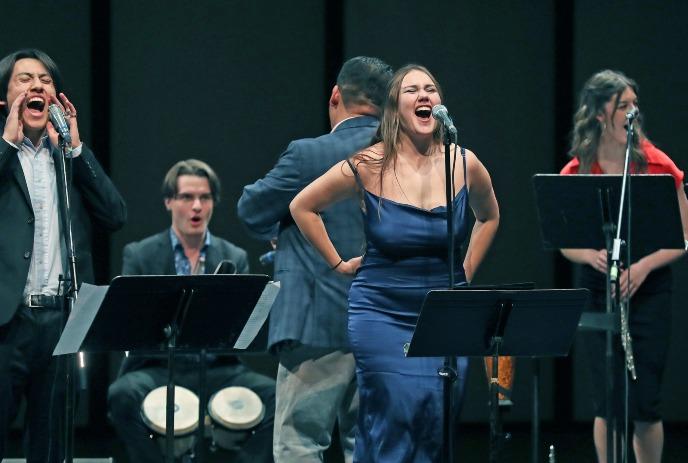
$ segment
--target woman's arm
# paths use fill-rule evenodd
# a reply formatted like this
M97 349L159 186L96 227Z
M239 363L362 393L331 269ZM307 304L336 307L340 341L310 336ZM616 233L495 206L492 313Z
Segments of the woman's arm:
M360 264L361 256L343 262L331 241L319 213L334 203L352 195L356 192L356 183L353 172L345 160L333 166L333 167L302 190L292 201L289 207L292 217L302 233L306 238L322 255L330 267L341 273L353 274Z
M569 260L575 263L589 265L599 272L607 274L607 253L606 249L594 250L596 249L560 249L560 252Z
M472 230L464 262L464 269L467 280L471 281L484 258L495 235L499 224L499 209L489 174L484 166L473 153L467 150L467 160L470 206L474 213L476 220Z

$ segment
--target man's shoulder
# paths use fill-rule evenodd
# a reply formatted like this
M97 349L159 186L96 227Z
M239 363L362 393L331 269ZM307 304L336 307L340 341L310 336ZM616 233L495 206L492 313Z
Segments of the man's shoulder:
M140 240L131 242L125 245L125 251L128 250L139 252L144 252L151 249L156 248L162 244L169 241L169 229L160 232L153 235L151 235Z
M321 155L324 151L337 157L347 156L358 150L366 147L370 145L378 125L377 119L370 117L360 117L345 121L333 132L327 133L315 138L303 138L292 141L289 146L289 150L301 156L314 156Z
M237 255L247 255L246 250L238 246L227 240L216 235L212 234L211 246L214 246L226 252Z
M12 152L16 152L17 148L14 146L10 144L1 137L0 138L0 155L5 155ZM0 119L0 122L2 122L2 119ZM1 124L0 124L1 127L3 125Z

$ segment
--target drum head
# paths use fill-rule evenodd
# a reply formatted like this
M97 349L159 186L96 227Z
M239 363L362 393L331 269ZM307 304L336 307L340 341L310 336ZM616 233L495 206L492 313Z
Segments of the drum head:
M208 413L215 422L231 430L242 430L249 429L260 423L264 416L265 412L265 408L259 396L248 388L242 387L229 387L220 390L212 396L208 405Z
M175 386L174 436L182 436L190 433L197 429L199 421L198 417L199 399L193 392L185 388L179 386ZM167 386L161 386L151 391L144 400L141 409L141 413L143 420L149 428L159 434L164 435L166 430L166 398Z

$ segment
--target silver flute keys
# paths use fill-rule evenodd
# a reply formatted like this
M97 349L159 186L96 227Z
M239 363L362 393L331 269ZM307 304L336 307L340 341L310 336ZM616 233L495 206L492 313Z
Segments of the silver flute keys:
M633 380L637 379L632 346L632 341L629 328L628 319L628 300L620 303L620 308L621 342L625 355L626 367L630 373Z

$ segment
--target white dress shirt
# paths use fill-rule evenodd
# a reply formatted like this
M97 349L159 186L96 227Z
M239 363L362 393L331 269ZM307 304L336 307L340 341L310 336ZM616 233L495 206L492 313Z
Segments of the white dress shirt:
M28 276L24 292L25 299L31 294L57 295L59 288L59 276L65 274L61 241L62 235L59 222L56 171L48 137L44 135L36 148L29 139L25 137L17 153L24 175L28 189L34 214L34 232L33 249Z

